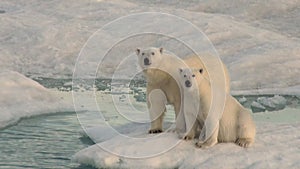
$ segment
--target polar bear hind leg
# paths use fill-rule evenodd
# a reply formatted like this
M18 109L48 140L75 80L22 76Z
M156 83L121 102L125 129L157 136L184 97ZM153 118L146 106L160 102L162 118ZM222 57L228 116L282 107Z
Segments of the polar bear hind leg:
M237 136L238 137L235 142L235 143L240 146L246 148L251 146L254 142L255 135L256 131L255 126L249 111L243 108L242 109L239 113L239 118L238 116L239 123L238 121Z

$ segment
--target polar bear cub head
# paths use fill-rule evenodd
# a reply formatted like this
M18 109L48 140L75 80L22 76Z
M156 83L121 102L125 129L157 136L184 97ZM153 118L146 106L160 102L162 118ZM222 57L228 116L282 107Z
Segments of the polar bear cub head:
M180 80L181 86L185 87L183 88L187 88L198 87L196 86L197 84L197 78L198 80L201 75L199 75L203 73L203 69L202 68L198 69L183 68L179 68ZM197 77L198 75L198 78Z
M150 47L152 48L142 49L136 49L136 53L138 57L138 62L141 68L145 69L151 67L153 68L158 67L159 63L161 63L162 60L163 48L158 48Z

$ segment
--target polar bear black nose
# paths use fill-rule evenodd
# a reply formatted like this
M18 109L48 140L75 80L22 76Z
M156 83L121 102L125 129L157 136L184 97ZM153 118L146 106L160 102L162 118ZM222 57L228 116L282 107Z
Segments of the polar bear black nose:
M192 83L188 80L186 81L185 82L185 86L187 87L191 87L192 85Z
M144 65L150 65L150 62L148 58L145 58L144 61Z

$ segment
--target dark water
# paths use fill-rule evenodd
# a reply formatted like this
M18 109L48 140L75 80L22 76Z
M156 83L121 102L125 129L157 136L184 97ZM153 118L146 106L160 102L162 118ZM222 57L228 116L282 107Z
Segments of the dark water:
M61 114L40 116L27 119L24 119L14 126L1 130L0 131L0 168L10 169L23 168L43 169L50 168L63 169L67 168L80 169L92 169L88 166L83 166L77 163L72 162L71 159L74 154L80 150L87 147L93 143L89 140L83 139L79 133L81 129L77 119L76 113L65 113Z

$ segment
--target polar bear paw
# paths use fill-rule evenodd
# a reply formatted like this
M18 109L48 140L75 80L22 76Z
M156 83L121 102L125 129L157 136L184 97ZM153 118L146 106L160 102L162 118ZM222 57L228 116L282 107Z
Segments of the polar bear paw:
M189 141L187 140L192 140L193 138L193 137L186 135L188 136L184 136L183 139L184 140Z
M209 148L215 145L216 143L217 145L217 141L208 141L202 142L204 141L198 141L195 145L197 146L195 147L201 148L205 148L203 149L208 148Z
M155 134L163 132L162 129L151 129L147 132L150 134Z
M188 141L186 140L191 140L195 138L195 134L194 133L190 133L185 135L182 137L182 139Z
M235 142L236 144L242 147L246 148L250 146L251 146L252 142L253 142L252 139L248 138L238 138Z

